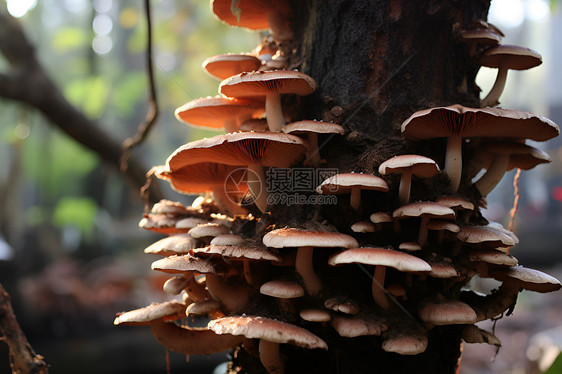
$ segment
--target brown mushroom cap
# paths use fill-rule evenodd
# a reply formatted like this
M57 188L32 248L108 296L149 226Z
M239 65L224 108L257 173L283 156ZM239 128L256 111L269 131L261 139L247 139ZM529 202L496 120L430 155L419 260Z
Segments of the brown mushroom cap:
M171 236L161 239L149 246L150 247L145 248L144 253L163 255L167 256L177 254L184 254L197 247L197 241L192 236L187 233L184 233Z
M293 228L283 228L273 230L265 234L262 241L268 247L276 248L293 247L328 247L332 248L337 247L350 248L358 246L357 240L350 236L339 232L316 232Z
M186 306L182 303L175 301L169 301L171 302L157 303L152 303L151 305L138 309L118 314L114 321L114 325L147 325L156 320L167 317L171 320L181 319L184 314Z
M332 266L353 263L358 263L370 265L380 265L392 267L403 272L427 272L431 271L431 266L426 262L419 258L409 254L389 249L372 247L359 248L349 249L333 255L328 260L328 264Z
M230 77L244 72L248 72L256 70L261 66L262 61L258 58L249 54L223 54L215 56L206 59L202 64L203 69L210 75L222 81L223 80Z
M450 208L440 204L436 202L428 201L418 202L408 204L398 208L393 212L392 216L396 219L403 219L408 218L423 217L447 219L455 219L455 212Z
M283 127L283 132L290 134L299 135L310 133L323 134L337 134L342 135L346 132L343 127L337 124L333 123L314 120L300 120L302 121L293 122Z
M468 225L462 227L461 231L456 234L457 239L468 244L482 244L491 247L512 246L518 243L518 240L514 240L514 236L513 236L489 226L484 226Z
M360 315L351 317L349 316L334 315L329 324L337 331L340 336L344 337L373 336L381 335L382 332L387 330L387 326L381 319L374 316L366 316Z
M479 60L480 65L487 67L494 68L506 67L515 70L526 70L542 64L542 58L539 53L531 49L523 47L511 45L498 45L498 46L487 49L482 55Z
M277 298L287 299L294 298L298 298L304 296L305 293L303 288L300 284L287 280L279 279L277 280L273 280L265 283L260 286L260 292L261 294Z
M395 156L385 161L380 165L378 170L381 175L385 175L393 173L401 173L408 172L419 177L428 178L435 176L440 170L436 162L430 158L424 156L408 154L409 155L401 155Z
M220 235L224 235L230 233L230 230L226 227L222 225L215 223L203 223L205 224L200 224L189 230L188 232L192 237L196 238L211 237L215 237Z
M222 273L226 273L225 266L219 262L209 259L202 259L189 254L177 255L169 256L153 262L151 268L154 270L170 273L181 273L193 271L200 273L208 273L213 274Z
M416 355L422 353L426 350L428 343L427 334L422 329L418 329L418 331L411 333L404 333L397 335L386 337L382 343L382 349L387 352L393 352L402 355Z
M311 322L328 322L331 320L331 316L329 312L323 310L315 309L304 309L299 312L300 317L304 320Z
M387 192L389 188L386 182L381 178L373 175L360 173L344 173L340 174L337 174L325 180L321 185L317 187L316 191L321 194L326 194L333 195L350 193L353 188L358 188L364 190L371 190Z
M515 266L518 264L518 260L514 257L507 254L501 251L496 250L492 249L476 249L469 252L468 257L470 261L479 261L487 263L496 265L511 266Z
M221 82L219 88L219 92L227 97L242 98L252 98L261 97L271 93L282 94L295 94L303 96L311 94L316 88L316 83L311 77L301 72L290 70L277 70L275 71L264 71L244 73L231 77Z
M375 227L373 223L367 222L356 222L358 223L354 223L351 227L351 230L358 233L364 233L375 232Z
M562 288L560 281L553 277L538 270L526 268L522 266L515 266L507 268L502 268L494 269L489 272L492 277L498 280L506 282L507 281L514 281L518 282L520 287L527 290L544 293L556 291Z
M295 136L281 133L231 133L188 143L178 148L167 160L165 171L172 170L177 170L187 165L203 162L212 162L230 165L246 165L257 164L265 166L282 167L288 167L302 158L306 149L305 143L299 138Z
M191 126L219 130L226 127L228 133L236 131L241 123L251 118L256 118L264 114L264 102L245 99L227 98L218 96L195 99L181 106L175 110L175 115L177 119Z
M489 45L495 45L499 44L501 40L501 36L491 30L487 29L472 29L470 30L465 30L461 32L461 39L464 41L474 43Z
M448 301L435 303L436 302L427 302L422 304L419 310L419 316L423 321L437 325L466 324L472 324L476 322L477 318L476 312L467 304L457 300Z
M211 0L211 7L213 12L219 19L228 24L234 26L242 27L254 30L265 29L269 28L268 13L274 11L288 15L291 9L286 1L264 0L239 0L234 3L230 0Z
M250 339L261 339L272 342L279 343L289 343L303 348L312 349L318 348L328 350L327 344L321 339L307 330L303 328L285 322L258 316L232 316L213 320L209 322L208 327L216 333L221 334L242 335Z

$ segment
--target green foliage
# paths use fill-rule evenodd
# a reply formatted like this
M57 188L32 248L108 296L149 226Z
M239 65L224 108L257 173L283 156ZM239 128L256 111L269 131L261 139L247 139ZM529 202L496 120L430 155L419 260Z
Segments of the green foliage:
M80 230L84 234L90 233L93 227L96 215L97 215L97 206L96 202L89 198L83 197L79 198L71 197L63 197L58 202L55 209L53 219L55 224L62 227L69 225L74 226Z
M83 48L84 44L89 43L88 36L84 30L80 28L74 27L66 27L61 29L57 32L52 40L52 45L55 52L62 53L68 52L75 49L79 49Z
M111 103L121 116L128 117L132 116L137 103L146 98L148 90L148 84L146 74L137 71L127 74L118 82L113 86L111 94Z
M107 78L100 76L91 76L72 80L64 88L66 98L77 107L82 109L89 118L99 118L103 113L107 101L110 85L110 83Z

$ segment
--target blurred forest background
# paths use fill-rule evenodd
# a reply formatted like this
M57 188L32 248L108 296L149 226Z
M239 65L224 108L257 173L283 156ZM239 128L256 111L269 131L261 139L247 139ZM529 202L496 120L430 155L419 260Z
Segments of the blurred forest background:
M127 184L116 168L100 161L100 156L70 138L33 106L5 97L0 87L0 280L10 294L19 321L35 350L46 357L53 373L81 373L166 372L166 352L152 339L149 329L113 327L115 313L164 300L161 284L167 279L149 270L153 259L142 250L159 236L137 228L145 206L135 185ZM148 79L146 71L146 20L141 0L0 0L0 13L9 12L20 23L41 66L71 104L118 143L134 134L148 111ZM173 150L183 143L215 134L186 127L173 117L176 107L196 98L217 94L218 83L201 70L203 59L220 53L250 51L260 42L257 34L227 27L216 20L211 13L208 0L152 0L153 61L160 116L148 139L131 153L147 170L153 165L162 164ZM543 65L527 72L510 72L501 106L543 114L562 126L562 5L553 0L493 0L489 20L505 32L504 43L530 47L543 55ZM548 152L554 162L523 173L519 181L520 199L514 229L522 243L513 249L523 265L540 269L562 278L562 138L543 143L531 144ZM533 335L545 330L560 347L562 332L562 297L555 295L521 295L515 315L497 323L496 333L504 343L492 366L494 348L466 346L462 373L525 373L536 367L540 351ZM508 173L490 196L486 216L507 226L513 201L513 172ZM227 355L187 358L170 353L170 372L210 373ZM486 93L495 80L495 70L483 68L477 82ZM193 197L177 195L165 184L159 185L164 197L189 204ZM18 69L11 60L0 54L0 77ZM0 346L0 373L9 371L6 346ZM544 318L531 317L537 310Z

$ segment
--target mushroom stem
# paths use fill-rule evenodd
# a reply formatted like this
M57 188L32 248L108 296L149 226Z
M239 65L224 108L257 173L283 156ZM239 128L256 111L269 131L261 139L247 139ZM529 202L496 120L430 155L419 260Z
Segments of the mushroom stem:
M314 270L313 263L313 255L314 247L300 247L297 252L295 267L296 271L302 278L305 288L310 295L315 295L319 293L322 289L322 283L320 279L316 274Z
M497 104L500 97L505 87L508 70L508 68L504 67L500 67L497 74L495 82L492 88L486 97L482 101L481 107L495 106Z
M501 180L507 169L509 162L510 157L509 154L495 154L495 155L491 164L486 172L475 184L476 187L483 197L486 197Z
M318 135L315 133L309 133L307 137L308 143L309 143L308 160L310 164L314 167L318 167L320 165L321 159L320 154L319 156L318 141Z
M246 280L248 284L253 284L253 281L251 269L251 265L250 260L245 259L244 261L243 259L243 273Z
M207 283L207 287L212 298L222 303L229 312L234 312L242 310L246 305L249 299L249 292L247 287L229 283L227 283L214 274L207 274L206 277Z
M188 355L206 355L227 350L232 348L241 342L243 338L239 336L229 335L219 335L212 331L205 328L189 328L181 327L172 322L164 322L162 318L151 323L151 330L156 340L167 349L176 352Z
M445 166L445 172L449 178L451 182L451 188L453 192L456 192L460 184L461 177L462 173L462 136L458 135L453 135L448 138L447 143Z
M360 209L361 197L361 189L358 187L352 187L351 189L350 200L350 204L355 211L356 209L356 211Z
M265 368L271 374L280 374L284 373L284 364L281 360L279 353L279 343L272 342L261 339L259 345L260 360Z
M227 133L231 133L238 132L239 130L239 124L236 119L228 118L223 121L223 126L226 132Z
M208 293L204 286L198 283L193 274L191 274L186 276L190 278L185 289L186 292L191 299L196 302L203 301L208 297Z
M389 301L385 293L384 286L386 270L386 266L376 265L372 285L372 294L375 301L378 305L385 309L389 309L390 305Z
M227 194L223 185L215 186L212 190L214 202L218 205L221 210L227 213L232 216L237 215L247 215L248 211L244 208L239 205Z
M401 179L399 187L399 200L400 204L407 204L409 200L410 196L411 184L411 172L405 171L401 174Z
M268 193L264 183L266 183L265 178L263 166L255 164L251 165L248 165L248 172L247 181L248 187L251 193L254 198L254 203L262 213L265 212L268 206Z
M281 132L286 123L282 109L281 102L281 97L279 93L270 93L266 95L265 109L266 111L266 117L269 129L272 132Z
M427 226L430 219L430 217L425 215L422 215L418 237L418 244L422 247L424 246L427 240L428 233L428 229Z

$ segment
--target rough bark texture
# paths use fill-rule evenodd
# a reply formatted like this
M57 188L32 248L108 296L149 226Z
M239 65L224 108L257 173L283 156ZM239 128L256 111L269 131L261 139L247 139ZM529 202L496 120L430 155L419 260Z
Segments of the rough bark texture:
M302 98L286 98L285 108L301 108L293 114L294 119L321 119L340 123L346 130L346 136L322 136L319 141L321 156L329 162L324 167L338 168L340 172L364 172L378 175L378 166L391 156L407 153L421 154L435 159L444 168L445 140L416 143L406 141L400 133L400 124L415 111L434 106L442 106L457 103L474 107L479 107L479 90L474 81L477 69L468 56L468 46L458 39L460 31L477 19L486 19L489 1L393 0L332 0L328 1L296 0L291 2L293 10L292 25L295 33L290 68L296 68L313 77L319 86L313 95ZM310 325L306 327L325 339L330 348L329 352L306 352L288 345L281 347L287 358L287 373L455 373L459 355L460 329L435 327L429 331L429 346L424 353L413 356L403 356L381 351L381 337L365 337L343 340L330 328ZM350 233L350 225L365 216L365 212L390 211L396 208L399 176L388 178L391 195L379 196L375 193L363 193L363 213L349 209L349 202L340 197L336 206L324 206L315 211L308 206L273 209L270 222L278 225L291 224L312 228L319 222L335 226L339 232ZM418 181L412 191L412 200L434 200L437 196L450 193L448 179L442 175L425 181ZM261 369L242 349L235 353L233 368L245 368L239 372L259 373ZM322 273L326 258L315 258L318 272ZM451 287L450 293L458 298L461 289L460 285ZM402 319L416 324L420 322L403 314ZM425 288L419 294L431 293ZM460 190L468 188L466 182Z

